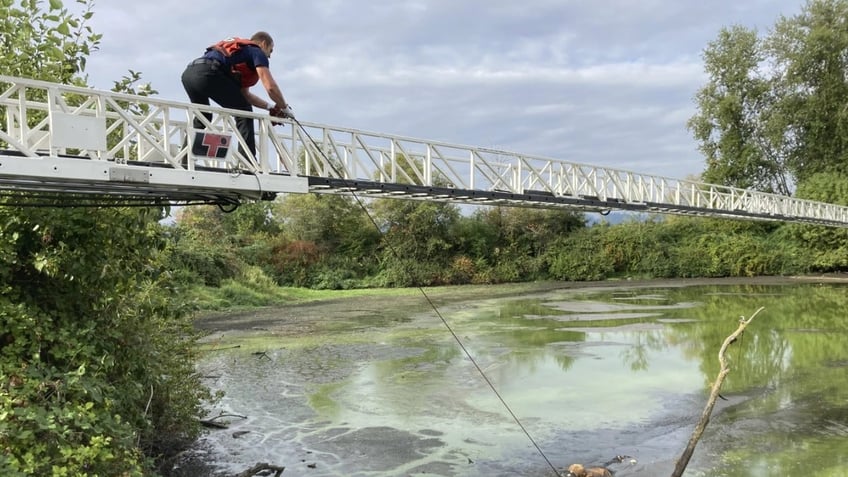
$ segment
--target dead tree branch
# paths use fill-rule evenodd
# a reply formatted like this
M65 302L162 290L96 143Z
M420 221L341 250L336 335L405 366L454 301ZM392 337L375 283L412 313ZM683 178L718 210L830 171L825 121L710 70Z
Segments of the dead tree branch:
M681 456L676 463L674 470L670 477L681 477L683 474L694 452L696 446L708 424L716 401L719 396L721 386L730 370L726 357L726 353L728 348L744 331L747 325L765 308L761 307L749 318L741 317L739 325L735 331L725 339L720 349L718 354L720 366L720 370L716 379L712 386L711 392L698 424L695 429L686 447Z
M248 469L234 476L235 477L252 477L258 473L264 471L275 471L274 477L278 477L282 474L286 467L276 466L265 463L259 463Z
M247 419L247 416L240 415L234 414L226 414L222 411L219 415L206 419L199 420L200 424L206 427L216 428L221 429L229 429L229 424L214 422L218 419L225 417L234 417L243 419Z

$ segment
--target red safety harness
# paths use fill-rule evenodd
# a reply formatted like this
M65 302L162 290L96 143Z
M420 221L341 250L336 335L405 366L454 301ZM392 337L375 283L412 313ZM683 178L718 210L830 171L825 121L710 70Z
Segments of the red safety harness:
M246 46L250 45L260 47L257 43L246 39L234 37L223 40L209 47L207 50L214 50L219 52L223 55L228 58ZM246 63L242 62L232 66L232 73L239 81L242 88L247 88L256 84L259 79L258 73Z

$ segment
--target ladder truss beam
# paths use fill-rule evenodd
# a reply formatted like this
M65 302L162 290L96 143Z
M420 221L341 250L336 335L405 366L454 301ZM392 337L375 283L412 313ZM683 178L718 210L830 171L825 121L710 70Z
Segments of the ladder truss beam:
M0 175L0 191L39 191L146 196L173 201L217 197L227 200L268 199L279 193L329 193L523 207L570 208L593 211L621 210L810 223L839 227L848 227L848 207L749 190L652 175L544 157L303 122L276 119L260 114L4 76L0 76ZM243 141L235 130L235 117L246 116L257 122L257 155L242 150ZM194 129L195 120L204 126ZM203 113L213 114L210 122Z

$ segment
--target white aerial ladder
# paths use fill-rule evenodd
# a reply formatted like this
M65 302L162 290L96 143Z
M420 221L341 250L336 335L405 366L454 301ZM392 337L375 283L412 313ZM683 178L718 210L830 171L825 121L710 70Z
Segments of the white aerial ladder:
M65 85L28 79L0 76L0 115L5 116L0 131L0 196L22 191L34 197L61 194L89 195L152 204L205 202L237 205L240 201L270 199L281 193L326 193L520 207L569 208L601 212L621 210L798 222L848 227L848 207L749 190L676 179L485 148L480 148L303 122L273 119L267 115ZM242 142L235 125L235 115L248 116L256 121L257 156L237 150ZM204 129L194 129L191 124L205 112L213 113L212 122L204 120Z

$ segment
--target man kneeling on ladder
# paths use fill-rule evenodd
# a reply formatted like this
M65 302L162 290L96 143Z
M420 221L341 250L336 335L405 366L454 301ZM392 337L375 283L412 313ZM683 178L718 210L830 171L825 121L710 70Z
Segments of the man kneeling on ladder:
M196 104L209 105L211 99L223 107L247 111L252 111L251 105L269 110L271 115L282 118L294 119L293 113L283 96L282 92L269 70L269 59L274 47L274 41L268 33L261 31L254 34L249 40L240 38L228 38L208 47L203 56L189 63L182 75L181 80L191 102ZM236 117L238 131L255 158L255 141L253 120L246 117ZM248 89L260 81L274 105L251 93ZM204 125L199 118L195 118L193 124L195 129L203 129ZM204 113L207 119L211 121L212 114Z

